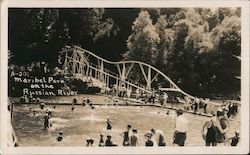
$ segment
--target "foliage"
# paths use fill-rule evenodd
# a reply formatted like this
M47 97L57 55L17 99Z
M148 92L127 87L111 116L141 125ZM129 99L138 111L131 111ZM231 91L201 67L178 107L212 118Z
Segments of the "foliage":
M106 9L100 8L78 9L68 9L64 8L46 9L41 8L37 9L28 8L24 9L10 8L9 13L9 49L12 56L11 63L24 64L36 59L48 61L52 65L57 65L55 60L62 47L67 44L77 44L105 58L115 61L123 59L130 60L136 60L145 62L155 66L160 69L167 75L185 91L197 96L207 96L212 94L223 95L238 94L240 91L240 80L235 78L235 76L240 76L240 62L235 56L241 56L241 8L145 8L141 9L137 8L118 8Z
M57 53L64 45L69 44L77 44L81 45L87 48L90 43L90 45L99 40L109 36L113 33L117 33L117 29L118 29L111 18L103 19L104 9L95 8L91 9L10 9L9 24L9 31L10 35L9 42L12 44L9 44L9 49L16 52L16 63L26 63L28 62L33 59L39 59L52 60L57 57ZM22 61L27 60L27 62Z
M150 16L147 11L141 11L136 19L133 24L132 28L132 32L127 41L128 50L129 51L124 54L125 59L130 60L138 60L149 63L150 64L154 64L155 62L156 45L159 41L159 36L156 30L151 21Z
M156 66L163 69L163 71L167 73L167 64L169 64L168 60L172 54L174 37L174 32L172 29L168 28L168 23L166 20L166 16L160 16L158 19L156 25L155 23L156 31L159 35L160 40L157 45L156 60L155 66Z

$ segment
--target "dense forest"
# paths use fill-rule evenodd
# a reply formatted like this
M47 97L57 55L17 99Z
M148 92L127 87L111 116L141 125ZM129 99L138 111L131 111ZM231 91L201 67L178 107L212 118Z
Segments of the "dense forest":
M225 97L236 98L240 90L240 79L235 77L240 76L241 62L237 57L241 55L241 12L240 8L145 8L114 8L106 9L102 8L76 9L47 8L47 9L29 8L25 9L9 8L8 35L9 53L12 57L9 63L20 65L21 64L27 64L33 61L47 61L52 67L57 65L58 52L66 45L78 45L95 53L100 56L112 61L129 60L139 60L150 64L161 70L167 75L181 88L185 91L194 95L201 96L221 96Z

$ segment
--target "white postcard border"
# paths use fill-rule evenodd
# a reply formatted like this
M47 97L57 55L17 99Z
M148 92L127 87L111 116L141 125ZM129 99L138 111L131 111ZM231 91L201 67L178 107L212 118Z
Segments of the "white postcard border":
M7 0L9 1L4 0L1 5L1 63L0 67L1 71L1 97L1 149L2 153L7 154L81 154L192 154L196 153L205 154L237 154L242 153L244 154L249 152L249 35L250 37L249 28L249 1L231 0L216 1L212 0L199 1L195 0L190 1L174 1L152 0L81 0L46 0L42 1L34 0ZM152 148L140 147L133 148L119 147L107 148L95 147L91 148L87 147L16 147L11 148L6 146L7 138L6 118L7 112L7 92L8 74L7 76L8 44L7 40L8 32L7 30L8 26L8 7L48 7L52 8L67 7L72 8L102 7L106 8L109 7L126 7L130 8L141 7L211 7L242 7L241 24L242 35L241 70L241 94L242 98L241 103L241 145L236 147L225 147L221 146L215 147L196 147L198 146L191 147L187 146L183 147L174 147L168 146L163 148L157 147Z

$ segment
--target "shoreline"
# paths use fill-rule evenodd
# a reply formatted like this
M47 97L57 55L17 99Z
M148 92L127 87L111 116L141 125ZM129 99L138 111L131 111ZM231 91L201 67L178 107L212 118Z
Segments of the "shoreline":
M137 106L154 107L168 109L173 110L177 110L180 108L169 105L161 105L158 103L153 103L155 104L150 103L146 103L145 105L145 102L138 100L126 98L121 98L117 97L113 99L115 100L119 100L126 103L119 103L119 101L117 101L114 103L91 103L92 105L97 106ZM47 105L72 105L72 102L58 102L58 100L42 99L42 102L46 104ZM213 117L213 115L211 114L200 112L196 112L195 114L193 110L184 110L183 108L183 112L206 117ZM13 104L36 104L38 105L42 103L40 102L31 102L27 103L21 102L13 102ZM76 103L73 105L83 105L80 103ZM179 104L184 104L182 103L176 103ZM106 96L102 95L104 96L102 97L108 97ZM51 101L46 101L46 100L50 100ZM85 104L88 105L89 107L89 104ZM170 104L172 103L167 103Z

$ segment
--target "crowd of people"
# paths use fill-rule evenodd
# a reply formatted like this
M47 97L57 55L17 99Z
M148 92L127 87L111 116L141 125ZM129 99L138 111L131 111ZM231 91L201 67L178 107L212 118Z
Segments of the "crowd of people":
M230 102L223 101L223 103L215 112L213 117L206 121L205 122L201 129L202 133L202 137L204 141L205 146L216 146L219 144L229 145L233 146L237 146L240 138L239 136L239 132L235 130L235 136L230 137L228 133L230 126L229 121L230 117L232 119L237 115L238 109L237 104ZM176 117L174 125L175 126L173 138L172 142L173 146L185 146L185 142L187 138L188 126L188 121L184 114L186 107L176 110ZM166 146L165 137L163 131L159 129L153 128L144 134L145 140L145 146ZM118 134L123 137L122 146L139 146L138 139L138 129L134 128L128 123L127 128L124 132ZM112 132L113 125L110 117L108 117L106 123L106 127L107 133L105 141L105 136L102 132L100 135L100 138L98 146L120 146L112 141ZM42 101L40 104L40 109L44 110L44 129L47 130L52 127L52 123L50 123L50 119L52 116L52 112ZM84 106L88 105L93 111L95 108L95 106L90 98L84 97L80 103ZM77 98L72 98L72 104L71 111L73 112L76 107L75 105L79 103ZM59 131L56 139L58 142L63 141L63 131ZM86 146L94 146L94 140L89 137L86 141ZM33 116L37 115L36 111L30 108L30 112ZM26 96L21 99L26 100L31 100ZM40 102L40 98L35 98L36 102ZM195 103L199 104L198 99ZM188 102L185 104L189 104L189 100ZM54 110L56 107L54 104Z
M166 146L166 144L164 138L164 134L161 130L153 128L154 129L152 129L144 134L145 138L145 146ZM126 147L131 146L139 146L138 140L137 129L135 128L132 129L132 127L129 123L126 130L119 134L123 139L122 146ZM104 135L102 132L100 135L100 138L98 146L101 147L107 146L108 147L113 146L117 146L119 145L113 142L111 134L107 134L106 139L105 141L104 139ZM89 137L86 141L86 146L93 146L94 140L90 138ZM111 130L112 128L112 126L110 126L110 121L108 118L107 123L107 130Z
M227 115L226 111L218 109L215 116L211 119L205 122L202 128L202 132L203 138L205 141L205 145L208 146L217 146L218 143L222 143L226 146L230 145L233 146L237 146L237 145L239 141L239 132L237 131L235 131L235 135L233 137L229 137L228 130L229 132L230 124Z
M237 104L223 102L223 105L218 108L216 112L212 118L205 122L202 128L202 137L204 140L206 146L217 146L218 143L222 143L225 145L237 146L239 139L239 132L235 131L235 136L229 138L228 132L230 127L228 118L230 118L231 114L234 116L237 114L237 107L232 106ZM176 110L176 114L175 129L173 137L173 146L184 146L187 137L188 127L188 121L183 113L185 113L183 109ZM159 129L154 128L144 134L145 140L145 146L166 146L165 137L163 131ZM128 124L127 129L123 132L119 134L123 139L122 146L139 146L138 141L137 129ZM112 130L113 126L110 117L108 117L106 122L107 126L106 125L107 133L106 140L104 140L104 134L102 133L100 134L100 138L98 146L118 146L118 144L114 143L112 139ZM88 105L93 106L92 101L88 98L83 98L83 105ZM89 137L86 141L87 145L85 146L93 146L94 140ZM74 104L78 101L74 98L72 103Z
M177 107L178 103L182 104L185 111L191 111L196 114L197 113L211 114L213 115L212 111L213 105L210 100L209 98L203 98L184 96L180 94L177 93L179 92L170 92L169 94L165 91L153 90L151 94L149 94L137 88L136 90L132 91L132 89L130 88L126 88L123 84L119 90L119 92L115 86L114 88L113 88L109 94L109 96L116 96L123 98L129 98L136 99L136 100L144 102L146 104L154 104L158 103L163 106L167 106L169 102L172 107ZM238 106L236 105L238 104L234 103L231 105ZM117 94L116 91L118 91L118 92Z
M233 137L229 137L228 133L229 129L229 122L225 116L228 116L222 111L218 110L216 115L208 121L206 121L202 128L202 136L204 140L206 146L215 146L219 143L226 145L237 146L240 138L239 136L239 132L235 131L235 135ZM188 126L188 121L184 114L182 109L177 109L176 114L175 127L173 137L172 146L184 146L187 138ZM165 137L163 131L159 129L153 128L144 134L145 142L144 146L148 147L157 146L166 146ZM122 146L139 146L138 140L137 129L128 124L126 130L118 135L123 136ZM100 140L98 146L119 146L112 141L112 135L108 132L106 141L104 141L104 133L100 134ZM107 118L107 130L110 131L112 130L112 123L110 119L111 118ZM87 139L87 145L87 146L92 146L94 142L94 139ZM88 141L91 140L91 145L89 145Z
M202 127L202 137L204 141L205 146L216 146L219 144L226 145L237 146L240 138L239 136L239 132L235 130L235 135L231 137L228 135L229 127L230 129L229 118L233 119L237 115L238 109L238 105L235 103L223 101L222 105L216 110L213 117L206 121ZM175 128L172 142L173 146L185 146L185 142L187 138L188 126L188 121L183 113L187 109L184 105L184 109L180 108L176 112ZM145 146L166 146L165 137L163 131L159 129L154 128L144 134L145 140ZM138 139L138 129L134 128L128 123L127 128L124 132L118 134L123 137L122 146L139 146ZM113 126L110 117L108 117L106 122L107 126L106 125L107 132L106 139L105 141L105 136L102 132L100 135L100 138L98 146L121 146L113 142L111 133ZM48 130L52 125L49 120L52 116L52 111L44 104L46 103L41 102L40 107L40 109L44 110L44 129ZM95 105L91 102L93 101L88 97L84 97L80 103L84 106L88 105L91 109L95 109ZM31 101L40 102L40 98L29 97L26 95L20 99L26 101L26 100ZM73 97L71 111L73 112L76 107L75 105L79 103L77 99ZM63 131L59 131L56 139L58 142L63 141ZM186 99L186 105L190 105L197 104L199 108L200 103L198 99L193 101L194 102L190 104L190 100ZM86 146L93 146L95 142L89 137L86 141ZM33 116L37 115L36 111L30 108L30 112ZM164 100L168 100L166 96ZM54 110L56 107L54 104ZM205 100L205 104L207 103Z
M173 146L184 146L187 138L188 126L188 121L183 114L186 111L192 110L194 114L202 112L206 114L208 113L208 107L211 106L210 99L206 98L206 99L196 97L195 99L185 96L183 101L178 96L170 95L166 92L153 91L150 95L137 88L133 94L131 87L127 88L123 84L119 91L114 89L113 89L112 97L117 95L122 98L134 98L142 101L146 104L155 104L156 102L165 107L170 102L172 106L178 102L182 102L183 107L176 111L175 127L172 142ZM238 113L238 104L236 103L223 101L222 105L215 111L209 110L213 117L205 122L201 129L202 133L202 137L206 146L217 146L219 142L225 145L237 146L240 138L237 130L234 136L230 137L228 133L230 126L229 119L233 119ZM61 73L60 69L56 68L50 69L46 62L32 62L31 64L24 66L9 65L9 76L24 76L51 75L60 75ZM145 140L145 146L166 146L165 137L163 131L159 129L153 128L144 134ZM35 97L31 95L25 95L20 98L20 102L27 103L35 102L40 103L40 107L44 112L44 129L47 130L52 127L52 123L50 123L50 119L52 116L52 111L43 103L39 97ZM126 130L119 135L123 137L122 146L139 146L138 141L138 130L129 124L128 124ZM111 133L113 127L111 118L107 118L107 129L108 133L105 140L105 135L101 132L98 146L120 146L113 142ZM84 97L80 104L84 106L89 105L91 109L95 109L95 106L88 97ZM72 101L71 111L73 112L79 103L75 97ZM58 142L63 141L63 131L59 131L56 139ZM86 146L93 146L94 140L88 137L86 141ZM30 113L33 117L37 115L37 110L30 108ZM113 98L111 102L114 102Z

